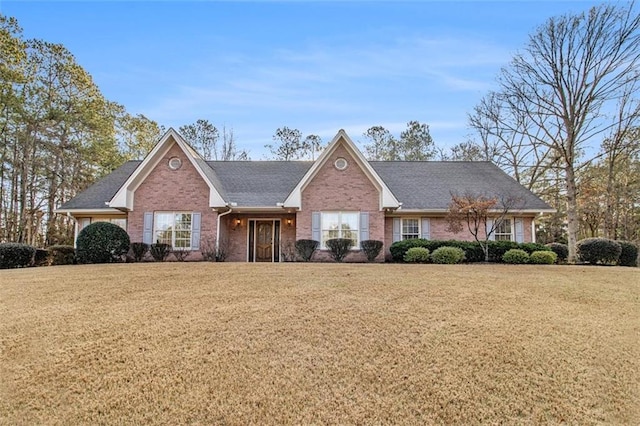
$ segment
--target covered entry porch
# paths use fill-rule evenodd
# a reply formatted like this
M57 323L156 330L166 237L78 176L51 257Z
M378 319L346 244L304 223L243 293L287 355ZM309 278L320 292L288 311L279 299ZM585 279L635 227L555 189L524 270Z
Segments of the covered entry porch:
M245 213L234 213L226 221L226 241L222 241L222 245L228 245L228 261L252 262L279 262L289 260L292 255L295 242L295 214L289 214L273 215Z

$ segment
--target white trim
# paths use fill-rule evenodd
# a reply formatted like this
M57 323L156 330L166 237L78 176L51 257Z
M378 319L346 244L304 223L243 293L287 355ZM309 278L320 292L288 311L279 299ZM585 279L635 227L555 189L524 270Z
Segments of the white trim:
M360 246L361 241L360 239L361 221L360 214L363 212L352 210L329 210L325 211L320 211L320 233L319 250L328 250L324 243L323 237L325 229L324 226L324 214L338 214L339 218L339 226L342 222L342 215L346 213L349 214L355 214L357 218L358 224L356 231L355 229L356 237L356 243L351 249L351 251L356 251L361 249ZM342 230L340 227L337 231L342 235ZM354 230L349 229L348 231L353 232ZM341 236L337 238L345 238Z
M416 238L418 238L418 239L422 237L422 218L417 216L403 216L399 218L401 219L400 226L400 240L404 240L404 235L408 235L403 232L404 226L404 220L416 220L418 223L418 230Z
M170 228L171 230L171 247L173 251L177 249L187 251L192 251L193 221L193 211L171 211L159 210L153 212L152 241L157 242L157 235L158 231L157 226L157 215L172 215L172 224ZM188 247L175 247L176 237L176 215L189 215L190 219L189 222L190 226L189 231ZM161 232L165 232L167 230L161 230Z
M499 223L495 225L492 233L493 237L493 240L498 241L506 241L504 240L498 240L497 236L504 236L508 234L504 233L498 233L498 227L505 221L510 221L510 240L508 241L516 242L515 225L515 218L511 216L506 216L508 217L503 217ZM495 223L495 218L494 221Z
M536 236L535 221L535 217L532 217L531 220L531 241L532 243L536 243Z
M54 213L61 214L83 215L87 214L106 215L122 215L127 216L127 212L123 212L122 210L114 208L102 208L98 209L58 209L54 210Z
M171 148L174 143L178 145L193 166L208 186L210 190L209 197L209 207L223 207L227 204L213 184L208 178L196 160L199 156L184 140L173 128L170 128L140 164L107 204L109 207L126 209L130 211L133 210L134 200L134 192L144 181Z
M340 144L342 144L374 185L380 191L380 201L379 199L380 210L387 208L397 209L402 205L396 198L391 191L358 149L343 129L341 129L318 158L292 191L284 202L282 207L289 208L301 209L302 191L315 176L321 168L327 161Z

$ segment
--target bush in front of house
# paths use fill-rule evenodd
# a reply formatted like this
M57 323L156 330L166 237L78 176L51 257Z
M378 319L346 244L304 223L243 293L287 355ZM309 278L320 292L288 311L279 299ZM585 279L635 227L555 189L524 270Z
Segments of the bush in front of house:
M128 253L130 246L130 239L126 231L117 225L107 222L95 222L82 229L78 236L76 244L76 259L78 263L85 264L110 263L122 261L124 256Z
M464 250L458 247L442 246L437 249L431 254L431 262L438 264L457 264L463 262L465 259L465 254Z
M0 243L0 269L5 269L27 267L31 265L36 252L35 247L26 244L16 243Z
M183 262L189 255L190 253L190 251L182 249L174 249L176 250L172 250L172 252L177 261Z
M556 263L557 259L557 254L552 251L535 251L529 255L529 263L534 264L552 264Z
M523 264L528 263L529 259L529 254L525 251L521 249L509 249L502 257L502 262L510 264Z
M296 252L301 260L305 262L309 262L312 258L319 245L318 241L310 239L300 239L295 242L295 248Z
M428 249L423 247L410 247L404 256L404 262L409 263L428 263L430 259L430 253Z
M583 262L593 264L616 264L620 257L622 249L621 245L617 242L606 238L587 238L577 242L577 254L580 261Z
M154 260L161 262L165 261L171 252L171 245L164 243L155 243L150 245L150 252Z
M141 242L135 242L131 243L131 248L133 255L134 261L139 262L143 260L146 254L149 250L149 244Z
M48 248L50 264L53 265L65 265L74 264L76 261L76 251L74 247L69 245L53 245Z
M49 257L49 253L48 249L36 248L32 264L34 267L48 266L50 262Z
M330 255L334 261L338 262L342 262L353 246L353 242L351 239L341 238L337 238L333 239L326 240L326 245Z
M550 243L546 245L552 251L557 255L557 261L560 262L566 262L568 255L568 247L566 244L553 242L555 243Z
M631 242L625 241L617 241L621 247L621 253L619 257L618 264L619 266L638 267L638 246Z
M368 262L373 262L380 253L383 246L383 242L378 240L363 240L360 245L366 257Z

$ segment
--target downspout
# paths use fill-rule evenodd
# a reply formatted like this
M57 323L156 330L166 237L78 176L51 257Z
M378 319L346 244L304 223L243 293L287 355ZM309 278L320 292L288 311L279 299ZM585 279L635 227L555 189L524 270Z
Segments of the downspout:
M216 252L216 256L219 251L220 239L220 231L221 217L229 214L232 212L232 208L230 204L228 204L229 210L223 213L217 215L216 239L215 248Z

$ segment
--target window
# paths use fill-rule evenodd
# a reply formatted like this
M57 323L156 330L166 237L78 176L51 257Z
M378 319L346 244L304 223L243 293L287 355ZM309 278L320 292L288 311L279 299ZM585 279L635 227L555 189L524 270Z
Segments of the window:
M339 238L345 238L353 240L353 248L359 248L359 212L322 212L321 223L321 228L322 232L321 237L321 248L326 249L326 241L330 239Z
M494 232L494 239L497 241L513 241L512 232L513 227L511 219L504 219L496 225Z
M192 221L192 214L183 212L156 212L154 218L154 242L168 244L174 249L191 250Z
M87 226L92 223L101 222L108 222L116 225L120 227L126 231L127 229L127 219L123 218L110 218L94 217L92 218L84 218L80 220L79 225L79 230L83 229Z
M417 218L402 218L401 238L402 240L411 239L415 239L420 237L420 220Z

